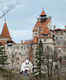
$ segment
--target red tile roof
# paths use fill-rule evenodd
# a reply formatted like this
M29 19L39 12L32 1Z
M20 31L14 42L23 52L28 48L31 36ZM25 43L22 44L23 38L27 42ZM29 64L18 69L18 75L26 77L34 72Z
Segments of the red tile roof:
M53 30L50 31L66 31L66 29L57 28Z
M26 41L25 40L24 45L32 44L32 40L28 40L30 41Z
M45 12L43 9L40 15L42 16L47 14Z
M53 31L63 31L63 29L58 28Z
M11 38L8 28L6 23L4 23L3 29L1 35L2 37Z

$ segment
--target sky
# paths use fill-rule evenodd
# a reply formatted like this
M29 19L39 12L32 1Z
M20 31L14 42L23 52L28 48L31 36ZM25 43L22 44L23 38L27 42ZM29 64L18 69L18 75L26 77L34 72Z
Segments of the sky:
M52 17L52 24L55 24L57 27L64 28L64 25L66 25L66 0L0 0L0 33L2 30L3 26L5 17L6 17L6 20L8 27L9 30L12 38L15 42L20 42L22 40L31 40L33 38L32 35L32 30L36 22L38 17L40 14L42 10L43 7L45 11L46 11L47 15ZM2 15L4 14L7 16L4 16Z

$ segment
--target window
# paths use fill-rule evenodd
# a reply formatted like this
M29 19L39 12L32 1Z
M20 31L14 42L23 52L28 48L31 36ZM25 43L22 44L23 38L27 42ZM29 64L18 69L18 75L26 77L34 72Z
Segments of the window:
M44 39L44 42L46 42L46 39Z
M23 48L23 46L20 47Z
M66 56L64 56L63 59L66 60Z
M63 39L63 37L60 37L60 39Z
M37 33L34 34L37 35Z
M53 35L53 39L55 36L56 35Z

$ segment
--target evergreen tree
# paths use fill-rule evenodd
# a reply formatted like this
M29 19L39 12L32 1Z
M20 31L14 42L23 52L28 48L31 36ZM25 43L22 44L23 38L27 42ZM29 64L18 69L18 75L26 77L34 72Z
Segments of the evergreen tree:
M36 76L41 80L41 74L42 76L41 70L42 58L43 50L43 46L41 40L40 41L38 44L38 46L36 50L36 58L35 56L36 60L36 66L34 74Z
M0 65L3 66L7 64L7 57L5 53L5 47L1 45L0 46Z

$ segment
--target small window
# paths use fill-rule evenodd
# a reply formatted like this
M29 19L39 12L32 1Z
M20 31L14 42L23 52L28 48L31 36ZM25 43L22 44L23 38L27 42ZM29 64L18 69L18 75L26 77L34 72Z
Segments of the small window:
M53 39L55 36L56 35L53 35Z
M37 35L37 33L34 34Z
M63 39L63 37L60 37L60 39Z
M44 39L44 42L46 42L46 39Z
M23 48L23 46L20 47Z

